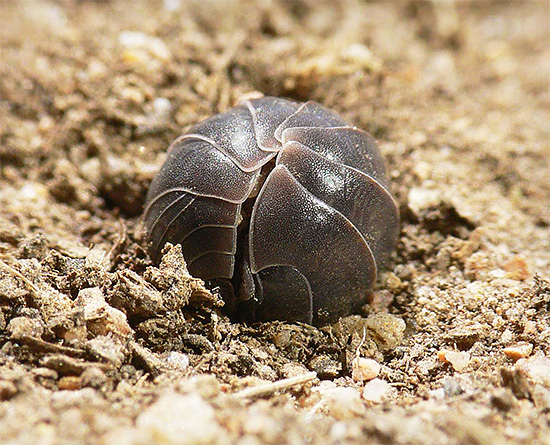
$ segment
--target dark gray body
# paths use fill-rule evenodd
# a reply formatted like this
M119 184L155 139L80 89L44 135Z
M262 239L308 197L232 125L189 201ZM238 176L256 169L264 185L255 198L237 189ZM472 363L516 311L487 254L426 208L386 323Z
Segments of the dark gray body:
M388 189L385 167L374 140L368 133L348 125L336 114L313 101L301 104L279 98L266 97L245 101L236 107L198 124L171 145L166 162L151 184L147 198L144 220L153 259L157 261L165 242L180 243L191 273L204 279L233 279L235 272L235 255L237 251L237 234L243 203L262 185L252 208L248 237L239 266L245 297L253 301L254 319L299 321L319 325L334 321L364 303L376 279L377 271L384 265L395 245L399 227L399 217L396 204ZM265 179L260 170L274 158L277 162Z

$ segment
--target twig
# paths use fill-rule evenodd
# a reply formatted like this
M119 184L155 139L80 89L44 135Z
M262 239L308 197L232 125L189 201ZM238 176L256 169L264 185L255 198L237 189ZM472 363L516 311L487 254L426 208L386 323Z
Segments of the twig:
M291 387L309 382L317 378L317 372L310 372L305 374L281 380L268 384L244 389L234 394L237 398L247 398L262 397L270 395L278 391L282 391Z
M105 372L113 371L114 369L113 365L99 362L91 362L85 361L59 354L47 355L40 360L41 365L50 369L52 369L63 375L81 375L86 369L94 367L98 368Z
M11 339L16 342L27 346L33 350L37 352L48 353L56 353L79 358L83 357L86 353L84 350L74 348L55 344L47 342L37 338L26 335L15 337L12 336Z
M0 260L0 266L1 266L8 272L23 281L23 283L36 295L34 296L39 296L40 294L40 290L29 280L18 271L7 264L4 261Z

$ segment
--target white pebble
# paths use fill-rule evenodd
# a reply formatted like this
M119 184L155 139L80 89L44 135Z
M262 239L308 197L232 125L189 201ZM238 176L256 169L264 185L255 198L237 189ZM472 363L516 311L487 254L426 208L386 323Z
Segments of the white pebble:
M171 351L166 357L166 362L172 370L176 371L183 372L187 371L190 363L189 358L186 354L174 351Z
M347 387L336 387L325 390L323 397L330 415L337 419L342 420L352 418L360 415L364 413L365 407L360 398L359 394L355 389Z
M365 385L362 396L367 401L375 403L379 403L382 402L389 392L392 387L385 381L377 378L377 379L372 380Z
M352 363L352 377L354 381L359 382L375 379L379 375L381 367L375 360L361 357L356 357Z
M172 55L169 49L163 41L159 39L140 32L130 31L122 31L118 37L119 43L126 48L138 49L147 51L151 55L163 61L167 61L171 59Z
M136 424L139 432L140 443L175 444L203 444L214 443L221 439L221 429L216 420L214 410L209 404L196 394L184 395L173 393L166 393L138 417Z
M154 113L159 116L168 116L172 108L172 104L171 104L170 100L160 97L155 99L154 98L153 105Z
M540 355L536 355L528 359L520 359L515 366L532 381L548 388L550 388L550 358L549 358L542 354Z
M410 189L408 196L408 205L411 210L417 215L428 208L437 205L441 200L441 196L439 191L420 187L416 187Z
M456 371L460 372L464 370L468 366L470 359L470 353L463 351L457 351L441 350L438 354L439 359L444 362L451 364Z

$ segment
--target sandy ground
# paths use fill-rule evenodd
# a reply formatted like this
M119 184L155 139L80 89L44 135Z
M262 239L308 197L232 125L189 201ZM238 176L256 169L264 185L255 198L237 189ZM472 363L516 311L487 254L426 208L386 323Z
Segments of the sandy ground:
M0 12L0 434L1 443L242 443L418 443L459 444L550 443L550 4L546 2L426 2L212 1L116 2L112 1L2 1ZM322 329L279 323L246 326L226 319L219 298L187 274L179 249L170 249L159 267L153 267L136 233L148 184L163 161L168 144L194 122L231 107L240 96L253 92L321 102L376 136L387 159L402 216L402 229L393 262L382 276L371 305L336 324Z

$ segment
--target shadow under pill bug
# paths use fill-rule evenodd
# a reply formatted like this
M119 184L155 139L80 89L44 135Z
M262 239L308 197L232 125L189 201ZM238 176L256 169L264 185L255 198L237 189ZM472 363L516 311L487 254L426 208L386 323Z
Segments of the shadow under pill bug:
M340 116L315 102L298 103L281 98L265 97L243 101L234 108L203 121L172 143L165 163L154 179L149 190L143 219L152 258L158 263L164 243L181 244L190 273L221 287L228 302L250 320L264 321L273 320L299 321L320 326L335 321L365 303L379 271L395 246L399 228L398 208L389 191L384 162L372 137L368 133L347 124Z

